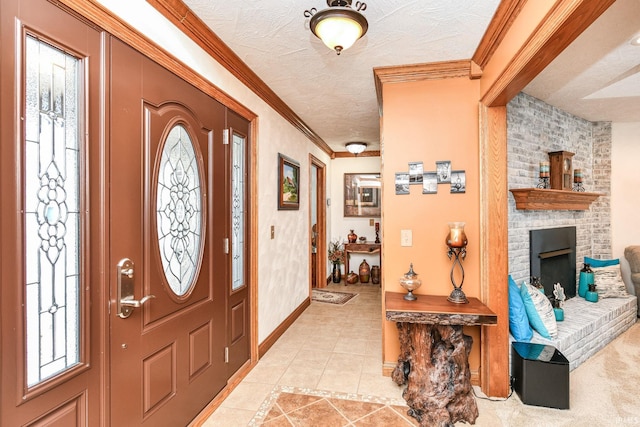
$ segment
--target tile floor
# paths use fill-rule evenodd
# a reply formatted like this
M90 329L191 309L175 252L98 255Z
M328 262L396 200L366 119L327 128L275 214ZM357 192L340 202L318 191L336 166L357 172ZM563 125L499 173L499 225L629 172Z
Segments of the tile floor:
M352 398L356 400L369 400L377 404L387 404L384 411L395 406L403 406L402 389L389 378L382 375L381 335L381 288L376 285L355 285L331 284L327 289L360 294L342 306L313 302L310 306L261 359L257 365L203 425L207 427L226 426L267 425L264 417L273 416L266 413L278 398L286 400L287 392L303 391L325 394L330 398ZM285 402L286 410L292 410L289 402Z

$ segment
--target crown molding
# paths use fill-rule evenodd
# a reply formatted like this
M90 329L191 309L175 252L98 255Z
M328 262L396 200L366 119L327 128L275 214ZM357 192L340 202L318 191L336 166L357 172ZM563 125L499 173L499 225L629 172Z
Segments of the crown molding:
M170 21L187 36L245 85L322 150L330 156L334 153L327 143L317 134L262 80L199 18L180 0L147 0L147 2Z

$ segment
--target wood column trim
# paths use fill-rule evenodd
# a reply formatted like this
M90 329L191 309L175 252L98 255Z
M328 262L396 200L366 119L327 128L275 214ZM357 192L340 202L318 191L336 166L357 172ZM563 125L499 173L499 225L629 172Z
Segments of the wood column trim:
M488 106L504 106L530 82L609 7L616 0L558 0L518 52L504 69L498 78L484 95L481 101Z
M509 390L509 365L508 280L508 199L507 182L507 134L506 107L488 107L480 105L479 117L480 121L480 201L481 249L480 261L481 299L499 318L496 326L482 327L480 376L482 391L489 396L507 397Z

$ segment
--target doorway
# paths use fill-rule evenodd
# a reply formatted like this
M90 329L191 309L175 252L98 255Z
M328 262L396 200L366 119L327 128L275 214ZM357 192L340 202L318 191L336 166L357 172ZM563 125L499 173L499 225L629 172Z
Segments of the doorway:
M326 180L326 165L314 156L310 154L309 186L309 195L310 201L309 205L310 243L310 288L319 288L326 287L326 222Z

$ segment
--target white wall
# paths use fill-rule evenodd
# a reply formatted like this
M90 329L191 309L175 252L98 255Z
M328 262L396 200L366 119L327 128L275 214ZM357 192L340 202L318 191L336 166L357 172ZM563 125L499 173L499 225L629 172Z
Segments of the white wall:
M308 192L309 152L329 166L326 173L330 176L330 158L238 80L175 27L144 0L97 0L107 8L235 99L258 115L258 163L257 167L258 197L258 340L262 343L309 295L309 257L299 255L309 253L309 197ZM299 162L301 167L301 188L300 211L277 211L277 154L280 152ZM275 239L270 239L270 225L275 226Z
M611 156L612 168L611 206L612 224L612 252L614 258L620 257L623 277L629 291L634 292L629 276L629 266L624 256L624 248L631 245L640 245L640 222L639 218L640 210L640 121L631 123L612 123L612 152Z
M344 217L344 173L381 173L381 157L350 157L332 159L331 172L329 176L330 186L328 193L331 199L331 203L329 207L330 217L327 234L330 241L339 239L345 243L351 228L359 236L366 236L368 241L375 241L375 235L374 226L370 226L370 219L380 223L380 217ZM351 256L350 269L357 273L358 266L365 258L369 265L380 265L378 255L357 255ZM380 238L382 238L382 230L379 231Z

